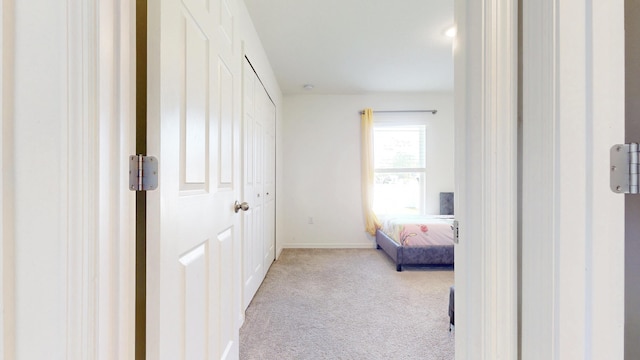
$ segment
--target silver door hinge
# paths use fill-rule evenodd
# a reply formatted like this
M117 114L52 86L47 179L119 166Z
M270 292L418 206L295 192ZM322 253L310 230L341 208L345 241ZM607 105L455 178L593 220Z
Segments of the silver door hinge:
M147 156L139 154L140 155L131 155L129 165L129 189L132 191L144 191L155 190L158 186L158 159L152 156Z
M631 143L629 144L618 144L613 146L610 151L610 187L613 192L624 194L638 194L639 166L638 157L638 143Z
M454 220L453 223L453 225L451 227L453 231L453 236L454 244L458 244L459 242L459 224L458 220Z

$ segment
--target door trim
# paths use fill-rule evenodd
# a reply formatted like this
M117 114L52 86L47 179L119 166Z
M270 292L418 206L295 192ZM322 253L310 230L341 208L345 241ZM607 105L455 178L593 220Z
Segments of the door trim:
M95 162L92 169L92 180L84 186L91 192L95 192L90 184L99 183L95 203L88 204L89 212L95 214L95 230L96 238L91 259L95 259L96 285L91 278L86 278L84 286L94 290L95 313L94 338L89 340L87 354L102 359L121 358L133 359L135 348L134 336L135 316L135 193L128 190L128 157L134 149L136 104L133 96L135 92L135 4L125 0L118 0L114 2L101 2L94 0L77 0L85 4L72 7L83 8L85 12L84 17L78 16L76 21L85 26L84 51L90 53L83 56L89 64L84 66L87 70L86 81L95 85L88 90L95 96L95 103L89 105L98 121L88 143L95 147Z
M517 57L518 11L517 0L455 0L455 16L458 33L454 48L455 83L456 209L456 217L460 222L460 241L455 250L456 320L456 359L513 359L517 358L517 190L517 94L518 76Z
M128 1L71 0L42 3L22 3L18 7L16 0L0 0L0 68L2 115L0 122L0 264L0 358L7 359L45 353L52 358L70 358L129 359L133 357L133 197L127 186L127 156L132 150L132 112L135 108L130 96L134 88L131 28L134 23L134 9ZM50 65L39 73L42 78L22 80L29 63ZM33 134L29 130L39 125L37 121L51 129L51 142L39 148L43 133ZM42 101L48 108L31 113L30 118L15 112ZM33 43L23 36L27 27L37 35L43 31L52 31ZM48 263L36 264L31 249L45 244L41 254ZM31 19L38 12L51 21L26 24L15 19ZM40 87L57 91L51 99L43 100ZM38 237L25 238L24 228L37 228ZM38 294L42 294L44 283L57 291L45 290L46 308ZM41 329L51 337L37 338ZM43 213L39 207L56 210ZM37 316L45 308L48 316ZM36 52L25 52L24 48L33 48ZM40 120L31 114L44 114ZM33 154L44 153L41 158Z
M624 355L624 212L624 197L609 191L609 148L614 144L624 142L624 6L623 0L564 1L547 0L524 1L523 16L523 106L524 132L523 151L522 358L569 359L622 359Z

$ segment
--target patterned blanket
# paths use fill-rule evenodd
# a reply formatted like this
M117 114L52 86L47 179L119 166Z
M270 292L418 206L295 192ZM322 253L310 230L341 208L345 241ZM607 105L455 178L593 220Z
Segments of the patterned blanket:
M401 216L393 216L382 219L382 231L399 244L403 246L418 246L441 245L453 245L453 232L452 228L453 220L453 216L433 215L422 216L412 215L405 215Z

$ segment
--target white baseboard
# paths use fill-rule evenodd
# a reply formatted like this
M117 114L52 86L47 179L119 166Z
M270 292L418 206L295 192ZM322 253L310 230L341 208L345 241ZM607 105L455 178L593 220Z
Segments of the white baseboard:
M275 260L278 260L282 252L282 251L284 248L283 246L278 244L276 247L276 251Z
M291 243L283 244L282 248L301 249L370 249L376 247L375 241L369 244L365 243Z

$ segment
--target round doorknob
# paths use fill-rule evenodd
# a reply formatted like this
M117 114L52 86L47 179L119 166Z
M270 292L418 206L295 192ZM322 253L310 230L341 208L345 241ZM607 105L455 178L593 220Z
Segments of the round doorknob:
M234 205L235 214L236 212L237 214L240 210L245 211L249 210L249 206L247 202L245 202L239 203L237 200Z

